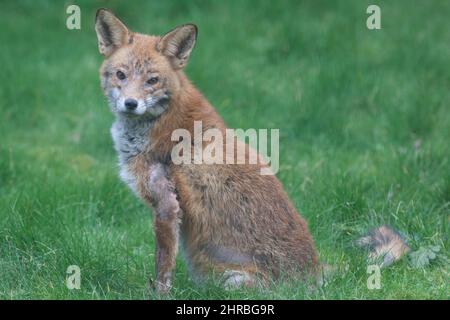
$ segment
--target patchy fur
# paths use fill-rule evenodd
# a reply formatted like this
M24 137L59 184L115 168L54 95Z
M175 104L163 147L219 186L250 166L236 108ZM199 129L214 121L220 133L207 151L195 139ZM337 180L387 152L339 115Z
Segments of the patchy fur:
M101 52L106 58L100 70L102 88L108 98L111 110L117 117L112 132L123 173L122 178L143 199L154 208L155 214L154 224L157 248L156 260L157 292L165 292L171 287L171 275L174 268L179 239L192 274L201 280L211 272L225 274L225 286L253 285L257 280L278 279L282 274L295 276L318 273L318 260L316 250L306 222L294 208L278 179L272 175L260 175L261 169L268 166L260 160L257 164L190 164L174 165L171 160L171 151L176 142L170 140L174 129L185 129L193 135L194 121L202 121L203 131L214 127L225 136L226 125L211 105L187 78L182 69L186 65L196 39L197 29L192 25L180 26L162 37L141 35L122 28L123 23L106 10L102 10L97 16L97 32ZM154 101L147 107L139 111L126 109L122 102L124 98ZM246 158L255 151L247 146ZM158 82L149 81L150 77L156 77ZM109 43L107 50L103 47Z

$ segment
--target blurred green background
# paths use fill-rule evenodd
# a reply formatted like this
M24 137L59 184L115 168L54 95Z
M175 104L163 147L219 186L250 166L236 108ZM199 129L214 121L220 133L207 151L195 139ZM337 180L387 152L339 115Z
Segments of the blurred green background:
M118 171L109 131L113 119L99 85L98 72L102 59L98 52L94 24L95 10L100 7L110 8L133 30L143 33L162 34L179 24L193 22L199 26L199 38L186 73L217 109L231 128L280 128L280 170L278 174L295 205L309 221L322 261L341 268L325 287L307 291L301 283L277 284L266 290L241 290L226 292L213 282L202 285L193 283L181 258L178 263L172 298L196 299L255 298L318 299L448 298L448 261L450 197L450 90L450 1L375 1L381 8L382 30L368 30L366 8L373 1L168 1L2 1L0 16L1 69L0 102L0 299L53 298L57 299L156 298L147 286L149 278L154 276L154 248L151 213L118 179ZM414 251L426 254L431 245L439 250L435 258L419 267L409 257L382 272L382 289L368 290L365 254L352 247L353 240L370 228L387 222L404 233ZM66 25L66 6L77 3L81 9L81 30L67 30ZM81 269L81 290L68 290L64 284L68 265L78 265Z

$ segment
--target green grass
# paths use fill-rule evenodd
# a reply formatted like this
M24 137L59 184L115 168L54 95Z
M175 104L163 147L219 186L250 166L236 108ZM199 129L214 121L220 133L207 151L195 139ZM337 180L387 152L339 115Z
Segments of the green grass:
M209 99L232 128L280 128L280 178L296 206L307 219L323 262L348 269L335 276L328 285L315 291L305 290L301 283L276 285L267 290L241 290L226 292L212 282L200 287L191 281L182 258L178 262L172 299L274 298L299 299L376 299L387 298L448 299L449 267L441 257L424 268L415 269L405 260L382 272L382 289L368 291L365 254L352 247L351 242L369 228L387 222L407 235L413 248L439 244L443 256L448 256L450 199L450 2L443 1L377 1L382 11L382 30L370 32L366 27L366 9L370 1L98 1L76 1L82 12L82 30L69 31L65 27L65 9L69 2L31 1L3 2L0 14L1 71L0 102L0 299L127 299L155 298L147 288L148 278L154 276L154 243L150 211L120 182L109 130L113 119L99 86L98 71L101 61L93 28L95 10L99 7L111 7L134 31L161 34L182 23L195 22L199 27L199 39L186 73ZM81 266L81 290L68 290L64 284L68 265Z

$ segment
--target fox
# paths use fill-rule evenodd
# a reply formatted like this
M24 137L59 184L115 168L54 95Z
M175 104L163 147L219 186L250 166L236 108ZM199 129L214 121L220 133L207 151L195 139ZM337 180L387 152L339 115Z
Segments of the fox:
M244 146L247 160L255 152L258 159L257 164L219 164L189 163L175 164L172 155L173 148L180 141L173 141L171 133L180 128L194 134L194 122L202 121L202 130L214 129L224 134L227 127L223 119L209 102L187 77L184 71L196 43L198 32L197 26L189 23L176 27L162 36L146 35L131 31L124 23L108 9L101 8L96 12L95 25L99 52L104 58L100 71L100 84L115 120L111 128L111 133L118 159L121 180L152 209L156 251L155 256L155 276L154 288L158 294L170 293L178 251L180 247L193 279L200 281L208 278L211 274L219 276L225 288L249 287L279 279L286 275L294 277L316 277L320 272L321 268L316 247L306 221L297 211L276 176L260 174L261 168L267 168L267 164L258 153L244 142L235 141L235 148ZM392 241L399 241L398 237L378 237L376 244L371 237L360 241L362 245L371 245L389 247ZM389 233L391 229L382 229Z

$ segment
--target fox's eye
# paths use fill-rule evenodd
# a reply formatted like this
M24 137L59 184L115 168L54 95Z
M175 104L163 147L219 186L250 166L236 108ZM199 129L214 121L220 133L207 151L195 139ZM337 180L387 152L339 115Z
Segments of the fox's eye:
M156 84L159 80L158 77L151 77L151 78L147 80L147 84L152 85Z
M126 76L122 71L117 71L116 75L118 79L123 80L127 77Z

